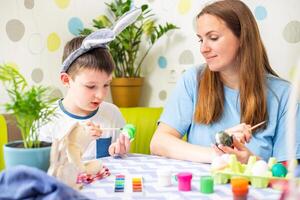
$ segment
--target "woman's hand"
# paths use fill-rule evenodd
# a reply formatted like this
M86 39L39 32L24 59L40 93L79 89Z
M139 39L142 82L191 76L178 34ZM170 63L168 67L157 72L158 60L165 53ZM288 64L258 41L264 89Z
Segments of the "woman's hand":
M252 136L251 127L250 125L243 123L242 123L235 126L225 130L225 132L232 136L233 136L240 142L244 144L246 142L248 143L250 140Z
M250 156L254 155L253 154L244 144L240 142L234 137L233 138L233 148L219 144L218 146L214 145L213 144L213 148L218 155L227 154L235 154L238 160L242 163L247 163Z
M130 146L130 142L129 138L122 134L120 134L119 137L116 142L112 143L109 148L109 154L112 156L117 154L118 155L123 155L129 152Z

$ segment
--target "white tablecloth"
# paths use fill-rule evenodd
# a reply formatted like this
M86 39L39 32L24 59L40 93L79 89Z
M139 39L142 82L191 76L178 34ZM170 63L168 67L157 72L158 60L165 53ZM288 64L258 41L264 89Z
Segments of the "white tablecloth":
M210 175L209 170L210 165L192 162L169 159L161 157L138 154L131 154L126 157L121 159L116 159L109 157L102 158L103 164L110 169L111 175L101 180L96 181L88 185L85 185L81 192L91 199L149 199L153 200L155 199L159 200L168 199L174 200L195 199L233 199L230 184L220 185L214 185L214 194L204 194L200 193L200 176L205 175ZM176 182L168 187L162 187L158 186L158 181L156 171L161 168L166 168L170 170L175 174L179 172L189 172L193 173L192 186L192 190L188 192L179 192ZM262 189L250 188L248 195L248 200L255 199L279 199L281 192L270 188ZM125 183L125 192L114 192L115 178L116 174L121 174L125 175L126 182ZM143 176L143 192L133 192L130 190L132 177L138 177Z

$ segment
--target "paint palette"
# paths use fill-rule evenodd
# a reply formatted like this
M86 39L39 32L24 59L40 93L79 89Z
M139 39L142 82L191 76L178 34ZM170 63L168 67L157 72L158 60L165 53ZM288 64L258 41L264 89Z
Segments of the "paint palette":
M124 192L125 188L125 175L119 174L120 175L116 175L115 180L115 186L114 191L117 192Z
M114 186L114 192L118 192L118 193L122 192L127 193L142 193L143 191L143 178L144 177L135 175L135 176L121 174L117 174L115 177Z
M133 177L132 180L132 192L142 192L143 188L143 184L142 177Z

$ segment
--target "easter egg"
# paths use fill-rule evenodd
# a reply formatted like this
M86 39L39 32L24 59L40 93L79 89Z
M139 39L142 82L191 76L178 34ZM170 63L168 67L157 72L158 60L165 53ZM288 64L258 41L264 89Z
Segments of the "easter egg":
M251 170L253 176L266 176L268 171L268 165L264 160L260 160L256 162L255 162Z
M287 173L287 169L286 168L283 164L279 163L277 163L273 165L272 170L272 175L275 177L285 177Z
M128 137L131 141L132 140L135 138L136 130L135 126L131 124L127 124L122 128L121 133Z
M227 133L223 131L219 131L221 132L218 132L215 136L216 143L217 145L222 144L222 145L232 147L233 143L233 139L232 136L231 136Z

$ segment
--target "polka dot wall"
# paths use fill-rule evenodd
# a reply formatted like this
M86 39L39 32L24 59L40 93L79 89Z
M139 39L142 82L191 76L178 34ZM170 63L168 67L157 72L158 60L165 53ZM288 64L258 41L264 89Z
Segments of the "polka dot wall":
M95 0L84 1L78 0L52 0L46 1L28 0L18 1L2 0L0 4L0 23L2 30L0 34L0 62L15 62L32 84L43 84L53 86L55 90L52 94L61 97L65 91L59 81L59 73L63 48L66 42L75 36L79 35L79 31L85 27L91 27L92 19L96 18L101 14L106 13L104 2L110 2L110 0L103 1ZM141 106L163 106L176 84L170 80L171 72L175 74L175 78L179 78L186 69L205 62L200 53L199 45L196 35L197 30L195 17L200 9L208 1L188 0L138 0L134 4L148 3L156 15L159 23L172 22L181 28L168 34L159 40L151 50L143 64L143 73L146 78L146 85L144 89ZM283 78L290 79L293 75L300 50L300 14L299 9L300 1L296 0L283 1L261 0L254 1L247 0L243 1L250 7L258 23L263 40L273 67ZM8 98L4 97L0 99L0 104ZM5 96L1 88L0 95Z

